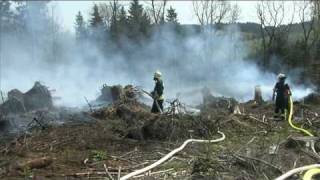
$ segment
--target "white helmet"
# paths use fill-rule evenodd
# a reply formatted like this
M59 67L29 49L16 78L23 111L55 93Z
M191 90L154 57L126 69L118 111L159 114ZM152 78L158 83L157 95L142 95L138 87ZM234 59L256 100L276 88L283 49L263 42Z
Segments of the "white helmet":
M157 79L161 78L162 74L158 69L154 74L154 78L159 78Z
M278 79L285 79L286 77L286 75L281 73L279 74L278 75Z

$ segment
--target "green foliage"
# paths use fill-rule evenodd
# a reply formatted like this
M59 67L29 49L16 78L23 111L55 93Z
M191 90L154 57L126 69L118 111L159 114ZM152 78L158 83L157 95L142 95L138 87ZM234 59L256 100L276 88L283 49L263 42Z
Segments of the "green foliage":
M102 17L101 16L98 9L98 6L95 4L93 7L93 11L91 15L90 23L91 27L98 27L103 25Z
M140 5L138 0L133 0L130 5L129 11L128 22L128 27L130 30L130 32L128 32L128 37L134 40L137 40L141 39L149 34L151 26L150 18L149 18L147 14L144 10L141 4Z
M122 7L119 14L118 19L118 32L121 34L126 32L126 30L128 23L126 12L124 8L125 7Z
M126 34L128 25L127 14L123 6L122 6L119 11L118 13L117 11L117 17L112 17L112 21L110 29L110 33L113 39L113 40L117 41L120 37L125 35Z
M28 166L24 166L22 170L22 174L25 178L26 179L32 179L33 177L33 173L32 169Z
M107 158L107 153L105 151L99 150L92 150L91 152L91 156L92 160L96 162L100 161L108 159Z
M76 14L75 30L76 34L76 38L77 40L81 40L85 39L86 35L86 28L84 20L82 15L80 11L79 11L77 15Z
M174 10L170 5L170 7L167 11L166 21L169 23L174 24L178 24L177 13L175 12L175 8Z

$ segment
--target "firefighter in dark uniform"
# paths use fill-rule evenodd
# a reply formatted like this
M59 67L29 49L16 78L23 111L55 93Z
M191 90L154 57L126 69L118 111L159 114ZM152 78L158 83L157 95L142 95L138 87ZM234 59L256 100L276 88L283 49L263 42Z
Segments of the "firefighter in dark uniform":
M152 94L154 100L151 111L153 113L162 113L163 111L163 107L164 97L163 93L164 91L164 87L163 82L161 78L162 75L160 71L156 71L154 74L154 78L155 84L154 90L151 92L151 96Z
M278 118L284 119L286 118L286 114L288 110L289 106L289 99L288 99L291 94L290 88L288 84L285 83L286 76L285 75L280 73L278 76L278 81L275 86L273 90L273 93L272 100L276 99L275 101L275 117ZM276 98L275 97L276 94Z

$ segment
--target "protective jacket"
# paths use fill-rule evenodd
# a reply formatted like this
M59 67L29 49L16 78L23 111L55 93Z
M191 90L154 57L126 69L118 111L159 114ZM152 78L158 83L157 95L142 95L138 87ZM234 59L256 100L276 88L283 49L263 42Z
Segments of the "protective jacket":
M157 79L156 82L153 93L154 98L158 100L164 100L164 94L163 96L164 88L163 81L161 79Z
M151 112L155 113L159 113L160 112L159 109L159 107L161 111L163 111L163 107L164 95L163 96L164 88L163 81L160 79L155 79L156 83L154 89L153 93L152 91L152 95L154 99L154 101L152 107Z
M291 95L290 89L289 85L284 83L284 81L280 81L278 82L277 82L274 88L274 90L276 93L276 104L275 113L279 113L279 111L283 114L286 112L284 111L288 109L288 99L289 95Z

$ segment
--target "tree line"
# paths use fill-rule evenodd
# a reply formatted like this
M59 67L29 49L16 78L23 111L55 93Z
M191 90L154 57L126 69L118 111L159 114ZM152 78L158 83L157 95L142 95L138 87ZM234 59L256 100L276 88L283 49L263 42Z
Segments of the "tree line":
M107 3L94 4L92 8L88 22L85 21L81 12L78 12L75 19L75 27L76 37L78 41L90 39L100 43L103 47L103 43L111 42L121 46L122 41L128 40L136 42L140 42L148 38L155 29L156 25L178 27L179 24L177 14L175 9L171 7L165 10L166 2L156 7L155 3L160 3L152 1L152 9L145 9L141 3L137 0L132 1L128 10L125 10L124 6L115 0L115 1Z
M127 10L118 0L114 0L93 5L87 22L84 18L82 12L78 12L75 18L75 31L77 44L82 48L87 48L91 45L85 45L88 40L106 53L120 49L125 51L128 47L127 42L133 42L136 46L143 45L159 28L168 27L174 30L178 37L189 36L185 32L188 27L195 27L195 33L205 32L210 34L226 28L237 23L241 14L240 8L227 1L211 0L198 0L192 2L193 10L199 25L180 25L176 10L168 5L166 0L160 1L150 0L143 5L137 0L131 1ZM252 50L247 59L254 59L261 69L274 72L287 71L291 69L300 69L302 81L309 79L315 80L318 85L320 81L320 59L320 1L305 0L297 2L275 1L277 2L259 1L256 6L256 12L252 12L258 19L257 25L250 23L240 25L240 30L251 32L244 35ZM0 33L9 33L26 40L30 45L25 46L31 51L34 46L45 44L50 45L44 49L46 57L50 57L48 61L58 61L58 56L62 46L61 36L63 32L59 24L54 19L53 9L51 9L52 14L48 13L48 1L29 2L19 1L0 1ZM289 15L286 3L292 3L293 13ZM298 19L299 23L293 23L293 19ZM284 25L285 18L288 23ZM209 43L211 38L206 39Z

